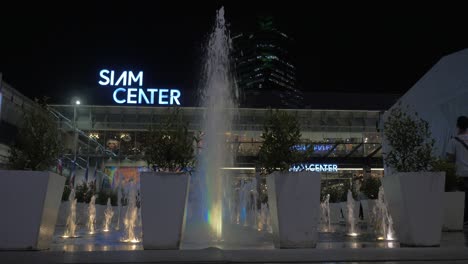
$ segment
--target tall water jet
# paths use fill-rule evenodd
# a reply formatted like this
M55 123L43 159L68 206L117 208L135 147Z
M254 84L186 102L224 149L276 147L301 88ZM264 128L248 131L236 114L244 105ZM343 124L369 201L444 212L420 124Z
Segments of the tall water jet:
M348 231L347 235L350 236L356 236L358 235L356 231L356 221L354 213L355 209L355 201L353 198L351 190L348 190L347 199L347 225Z
M217 11L215 26L209 38L204 59L203 72L201 79L201 104L205 110L202 122L202 148L198 156L196 170L193 181L198 183L191 186L191 211L195 212L189 228L205 231L197 235L197 241L204 241L209 242L223 240L223 216L229 213L225 205L227 199L230 195L231 189L228 179L221 169L223 167L231 166L233 162L233 156L227 147L226 137L230 132L233 119L235 114L237 91L231 70L230 56L231 42L224 17L224 7Z
M78 237L76 234L76 226L77 228L76 221L76 209L77 199L75 199L75 191L76 190L72 189L69 196L69 210L66 224L66 228L63 236L61 237L68 238L73 238Z
M387 205L385 201L385 197L382 185L379 189L378 198L375 205L374 209L375 227L374 227L378 236L378 240L395 240L395 233L393 227L393 221L391 215L389 214Z
M96 210L95 203L96 197L94 194L91 198L88 208L88 221L87 225L89 234L94 234L95 232L95 226L96 214Z
M114 214L114 212L111 204L111 200L109 197L107 201L107 206L104 212L104 224L103 231L106 232L110 231L110 229L112 218Z
M127 209L124 219L124 221L125 231L124 236L121 241L124 242L134 243L138 243L140 241L136 233L136 228L138 217L138 209L136 203L136 186L133 182L133 184L131 184L128 196Z

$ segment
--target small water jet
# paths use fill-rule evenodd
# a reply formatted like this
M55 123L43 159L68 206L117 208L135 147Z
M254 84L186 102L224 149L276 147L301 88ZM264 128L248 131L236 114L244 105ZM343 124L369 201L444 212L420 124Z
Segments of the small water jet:
M66 228L64 233L62 237L65 238L74 238L78 237L76 234L76 226L77 228L76 221L76 209L77 199L75 199L75 191L73 188L70 193L68 201L69 201L69 210L66 224Z
M111 228L112 216L113 218L114 212L111 204L111 200L109 197L107 201L107 206L104 212L104 216L105 216L104 220L104 224L103 231L105 232L109 232Z
M347 236L351 236L353 237L358 236L356 229L355 209L355 200L353 199L352 192L351 190L348 190L347 197L347 218L346 216L347 222L347 227L348 233L347 231Z
M121 240L121 242L136 243L140 242L140 240L137 236L136 231L137 222L138 218L138 208L136 204L136 184L131 184L128 196L127 209L124 219L124 223L125 231L124 236Z
M374 227L377 234L377 240L386 240L390 241L395 240L395 233L393 227L393 220L390 214L389 214L387 205L385 201L385 197L382 185L379 189L378 198L375 206L373 210L375 221L375 225Z
M331 226L330 207L329 202L330 198L330 194L327 194L325 199L321 204L321 212L322 224L323 222L326 226L323 231L327 232L331 232Z
M260 209L258 220L258 231L266 231L271 233L272 231L272 229L270 219L270 214L269 210L268 205L267 203L262 203Z
M117 197L118 210L117 215L117 223L115 228L116 230L120 230L120 221L121 217L122 201L122 189L119 185Z
M96 214L96 210L95 203L96 197L94 194L91 198L88 208L88 223L87 221L88 233L90 234L94 234L95 232L95 226Z

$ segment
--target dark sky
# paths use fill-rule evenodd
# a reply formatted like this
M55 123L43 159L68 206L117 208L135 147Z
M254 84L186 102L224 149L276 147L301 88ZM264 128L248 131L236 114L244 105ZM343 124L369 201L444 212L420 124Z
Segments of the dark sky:
M80 1L66 1L68 5L32 6L21 3L15 6L2 5L0 20L0 71L5 81L30 97L48 95L56 103L69 103L72 96L79 95L86 104L110 103L111 91L97 85L99 70L103 68L122 70L145 71L144 86L178 88L184 92L183 105L189 105L194 103L189 94L196 89L202 52L202 46L213 24L217 7L225 6L226 17L233 30L252 27L258 15L272 15L281 30L295 38L299 84L305 92L404 93L442 56L468 47L468 16L461 6L435 6L431 9L403 6L344 6L334 3L326 7L310 3L306 5L297 1L282 1L276 4L270 2L254 1L143 1L84 3Z

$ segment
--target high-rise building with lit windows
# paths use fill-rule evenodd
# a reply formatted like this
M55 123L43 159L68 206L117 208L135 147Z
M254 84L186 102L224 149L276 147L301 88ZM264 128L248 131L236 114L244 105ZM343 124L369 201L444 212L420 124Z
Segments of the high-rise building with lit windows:
M234 59L238 86L241 92L241 107L247 107L262 108L266 107L281 108L297 108L301 106L302 100L302 94L297 87L296 74L293 52L294 41L291 37L277 29L274 25L271 17L260 18L257 28L250 32L245 32L234 35L233 39L234 53Z

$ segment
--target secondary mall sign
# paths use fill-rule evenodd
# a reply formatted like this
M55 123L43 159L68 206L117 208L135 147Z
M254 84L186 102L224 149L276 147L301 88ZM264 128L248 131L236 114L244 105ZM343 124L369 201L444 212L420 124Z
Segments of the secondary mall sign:
M155 88L143 88L143 71L139 71L136 75L133 71L123 71L120 75L116 75L116 71L104 69L99 72L100 79L98 83L102 86L106 86L117 87L113 92L113 100L118 104L152 105L180 105L179 99L182 93L177 89Z
M316 164L308 163L304 163L302 164L296 164L292 166L289 170L291 172L307 171L324 172L337 172L338 170L338 165L336 164Z

